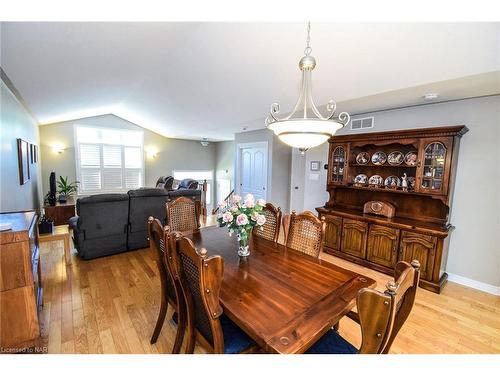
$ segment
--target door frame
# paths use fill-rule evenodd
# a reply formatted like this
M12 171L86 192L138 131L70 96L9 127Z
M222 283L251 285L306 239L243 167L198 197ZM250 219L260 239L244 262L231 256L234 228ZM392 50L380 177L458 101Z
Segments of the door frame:
M271 195L270 191L271 187L269 185L270 164L269 145L268 141L261 141L259 142L238 143L236 146L235 175L235 192L239 195L241 195L240 180L241 182L241 150L245 148L265 148L266 162L266 176L265 180L266 182L265 191L265 195L264 199L267 200Z

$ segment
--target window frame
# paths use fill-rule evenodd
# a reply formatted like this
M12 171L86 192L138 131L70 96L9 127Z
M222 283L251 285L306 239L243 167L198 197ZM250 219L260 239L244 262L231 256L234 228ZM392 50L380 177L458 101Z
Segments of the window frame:
M139 188L144 186L145 176L145 165L144 142L144 132L141 130L136 130L124 128L106 127L102 127L79 124L74 124L74 147L76 170L76 180L81 182L82 170L80 159L80 145L98 145L100 150L100 162L99 169L101 176L101 189L95 190L82 190L81 183L78 185L77 196L84 196L111 193L125 193L136 188L129 188L125 187L125 174L127 170L140 170L141 178L140 176ZM79 142L78 137L78 128L83 128L101 131L109 130L114 131L139 133L141 138L140 145L138 146L130 146L122 144L100 142L96 143L86 142ZM121 150L121 159L122 187L121 189L102 189L103 184L104 156L103 152L104 146L119 146ZM134 147L139 148L141 166L138 168L125 168L125 147Z

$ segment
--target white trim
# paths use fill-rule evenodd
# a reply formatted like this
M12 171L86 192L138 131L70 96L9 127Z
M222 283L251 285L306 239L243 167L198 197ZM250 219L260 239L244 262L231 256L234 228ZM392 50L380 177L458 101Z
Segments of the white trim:
M495 295L500 296L500 286L496 286L471 279L465 277L450 273L448 273L448 280L459 284L491 294Z
M241 195L240 184L241 175L240 170L240 156L242 148L254 148L265 147L267 155L266 166L266 184L265 195L264 199L267 200L271 195L271 189L270 176L272 176L272 170L270 173L270 150L268 141L261 141L257 142L240 143L236 144L236 166L234 175L235 181L235 185L234 189L236 194Z

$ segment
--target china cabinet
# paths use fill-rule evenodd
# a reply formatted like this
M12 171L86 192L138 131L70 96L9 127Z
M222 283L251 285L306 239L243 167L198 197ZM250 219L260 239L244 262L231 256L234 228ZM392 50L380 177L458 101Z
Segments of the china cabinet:
M317 208L318 214L326 221L325 251L334 255L392 275L394 266L400 260L410 261L417 258L422 266L420 286L439 293L447 279L446 265L449 237L454 228L449 221L458 157L460 138L469 130L464 125L337 136L330 138L329 145L327 189L330 198L324 207ZM374 213L362 213L366 202L380 202L394 207L393 218Z

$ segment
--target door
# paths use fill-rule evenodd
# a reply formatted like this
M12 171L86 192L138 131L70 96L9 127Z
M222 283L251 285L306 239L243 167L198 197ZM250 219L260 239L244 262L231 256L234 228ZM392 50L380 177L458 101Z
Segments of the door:
M290 211L294 210L297 212L302 212L304 209L304 194L305 176L306 170L305 172L306 159L305 155L301 155L300 151L294 148L292 151L292 158L291 181L290 204Z
M419 162L417 168L417 191L425 193L443 195L447 194L449 174L450 174L452 149L453 138L438 138L436 139L425 139L421 140L419 154Z
M325 234L325 238L324 242L325 246L334 250L340 251L342 227L342 219L341 217L326 215L328 216L324 216L325 221L326 225Z
M367 260L377 264L391 268L394 268L397 260L397 252L399 241L399 231L398 229L377 225L371 225L369 231L367 246Z
M413 260L418 260L421 266L420 270L422 279L431 280L434 266L435 251L437 242L437 238L435 237L417 233L402 231L400 249L400 254L399 259L409 263Z
M346 185L348 181L348 175L347 171L348 165L348 144L331 144L330 149L329 168L328 173L329 177L328 182L338 185Z
M342 242L341 251L354 256L364 259L366 255L366 247L368 227L367 223L355 220L347 219L343 219L342 238Z
M247 194L253 194L256 199L267 199L267 170L268 156L267 142L262 143L250 144L245 145L243 144L238 145L238 167L239 187L238 194L244 197Z

